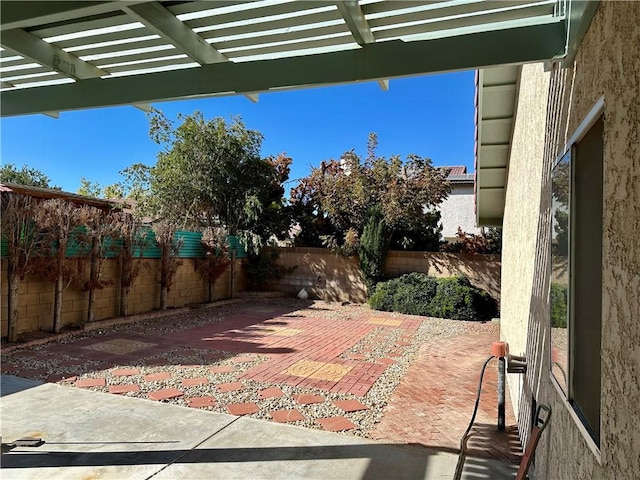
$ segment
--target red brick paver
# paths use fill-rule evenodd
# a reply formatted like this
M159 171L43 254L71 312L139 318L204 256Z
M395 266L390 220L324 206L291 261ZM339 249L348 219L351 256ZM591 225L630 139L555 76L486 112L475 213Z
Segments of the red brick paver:
M350 430L356 428L354 424L346 418L342 416L338 416L336 417L332 417L317 419L316 423L320 424L325 430L330 431L341 431Z
M283 423L299 421L304 420L304 418L300 412L294 408L290 410L286 410L270 411L269 414L272 419L276 422Z
M82 379L76 381L75 385L82 388L99 387L104 387L106 384L106 380L103 378L88 378Z
M167 388L169 389L164 389L151 392L147 395L150 399L159 401L167 399L179 397L184 395L183 392L175 388Z
M144 380L147 382L158 381L166 380L171 378L171 373L167 372L160 372L156 373L150 374L144 376Z
M186 399L186 402L189 407L196 408L212 407L217 405L217 401L215 397L209 396L204 396L202 397L195 397Z
M233 382L229 383L217 384L218 391L222 393L227 392L235 391L243 389L243 384L239 382Z
M137 375L140 373L138 369L134 368L126 368L122 369L118 369L113 371L112 374L114 376L130 376Z
M130 392L136 392L140 391L140 389L139 385L135 384L127 384L123 385L114 385L109 387L109 393L116 394L122 394Z
M284 395L283 391L279 388L274 387L272 388L268 388L260 391L259 394L261 399L280 397Z
M462 436L472 415L480 372L483 363L490 354L490 345L499 338L497 333L462 335L423 345L400 384L393 394L380 422L371 433L372 438L397 443L416 443L435 448L441 447L457 450ZM478 434L473 436L469 442L469 456L488 457L509 461L518 461L520 453L518 440L514 425L515 421L508 394L506 423L511 426L504 433L497 432L497 363L495 359L487 368L483 384L483 391L476 421Z
M336 406L346 412L352 412L356 411L367 410L367 407L358 401L353 399L351 400L339 400L332 403Z
M311 404L320 403L324 402L325 398L319 395L309 394L303 394L299 395L294 395L293 397L296 402L302 405L306 405Z
M188 387L207 384L209 382L207 378L201 377L197 378L182 379L181 383L183 387Z
M232 415L236 415L240 416L250 414L257 413L260 409L255 403L240 403L238 404L231 404L227 405L227 409Z

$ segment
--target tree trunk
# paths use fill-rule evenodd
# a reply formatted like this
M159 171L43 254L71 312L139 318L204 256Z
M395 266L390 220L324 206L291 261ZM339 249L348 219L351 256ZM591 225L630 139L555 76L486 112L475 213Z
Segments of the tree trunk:
M92 240L91 259L90 271L89 286L88 308L87 321L89 323L95 321L95 299L100 267L99 260L99 246L98 239L94 237Z
M128 316L128 296L130 288L121 285L120 292L120 315L123 316Z
M213 291L214 283L210 281L208 283L208 303L211 303L213 300Z
M170 253L168 245L162 245L161 266L161 279L160 302L160 310L166 310L167 306L167 296L168 292L167 290L168 262L168 258Z
M19 277L15 272L11 265L11 261L9 261L8 272L8 287L9 285L7 302L8 312L8 342L17 342L18 324L18 299Z
M235 281L235 263L236 253L234 248L231 253L231 259L230 280L230 298L234 299Z
M54 310L53 325L53 329L54 333L59 333L61 329L62 306L63 290L64 285L63 280L62 274L60 274L56 280L55 285Z

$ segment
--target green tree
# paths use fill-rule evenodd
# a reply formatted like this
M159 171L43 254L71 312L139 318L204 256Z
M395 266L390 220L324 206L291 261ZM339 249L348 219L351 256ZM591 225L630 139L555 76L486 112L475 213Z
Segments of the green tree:
M0 195L0 210L2 221L2 236L7 244L7 273L8 295L7 300L8 322L8 342L17 342L19 311L18 306L19 298L19 281L24 280L25 276L33 271L34 265L33 259L39 252L41 239L33 220L34 210L36 203L32 197L2 191Z
M238 117L227 123L223 118L205 119L200 112L179 116L180 123L177 127L160 112L155 109L150 116L150 137L164 147L157 157L156 166L143 168L139 164L129 173L137 185L148 185L143 201L145 211L154 216L173 220L182 228L201 229L223 227L232 235L238 235L247 246L258 248L272 235L282 237L288 230L290 224L284 206L282 185L288 178L291 159L283 155L263 159L259 156L263 137L258 131L247 129Z
M80 180L80 186L77 190L76 193L80 195L97 198L101 196L102 190L98 182L93 182L87 179L83 176Z
M291 193L291 201L295 212L303 214L295 217L304 230L306 225L315 223L317 230L335 231L324 236L325 245L342 252L363 252L363 241L367 241L366 250L376 254L360 263L369 283L376 282L380 274L374 273L369 277L367 272L380 272L383 267L382 262L393 236L400 236L399 242L409 234L420 235L430 240L439 235L434 207L445 199L449 191L449 186L445 179L445 172L432 166L430 159L410 154L404 162L398 155L388 158L376 156L377 140L376 134L369 134L368 155L364 161L352 150L344 153L339 161L333 160L322 162L319 168L314 168L309 176L301 180ZM429 229L434 233L425 236L422 232ZM366 251L362 260L367 257ZM372 264L374 260L379 264Z
M23 165L19 171L13 163L8 163L0 167L0 182L6 182L18 184L26 186L31 186L45 188L50 188L60 190L61 188L57 186L50 186L50 178L40 170Z

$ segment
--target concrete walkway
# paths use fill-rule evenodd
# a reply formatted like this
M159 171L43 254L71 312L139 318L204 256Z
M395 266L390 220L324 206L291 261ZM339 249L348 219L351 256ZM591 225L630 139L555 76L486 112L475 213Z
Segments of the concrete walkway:
M188 409L157 402L34 382L3 375L1 409L3 451L0 476L4 479L189 479L436 479L451 479L455 470L457 455L413 445L399 445L369 441L361 438L194 409ZM493 460L469 459L463 477L470 480L513 478L516 467ZM11 443L23 437L40 437L45 443L38 447L10 447Z

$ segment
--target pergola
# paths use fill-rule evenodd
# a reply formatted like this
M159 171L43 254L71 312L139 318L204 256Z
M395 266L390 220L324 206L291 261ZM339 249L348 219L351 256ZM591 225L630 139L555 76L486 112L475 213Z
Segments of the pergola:
M280 0L235 1L1 1L0 104L2 116L42 113L56 117L62 111L130 104L146 110L151 102L240 94L255 102L261 92L375 80L386 90L390 79L406 76L507 65L505 74L480 75L479 86L485 101L477 101L476 146L478 211L487 206L478 216L481 223L499 223L514 103L498 108L492 100L501 89L517 93L513 64L546 61L550 69L555 64L569 65L598 3L573 0L512 1L508 0L398 0L302 1Z

